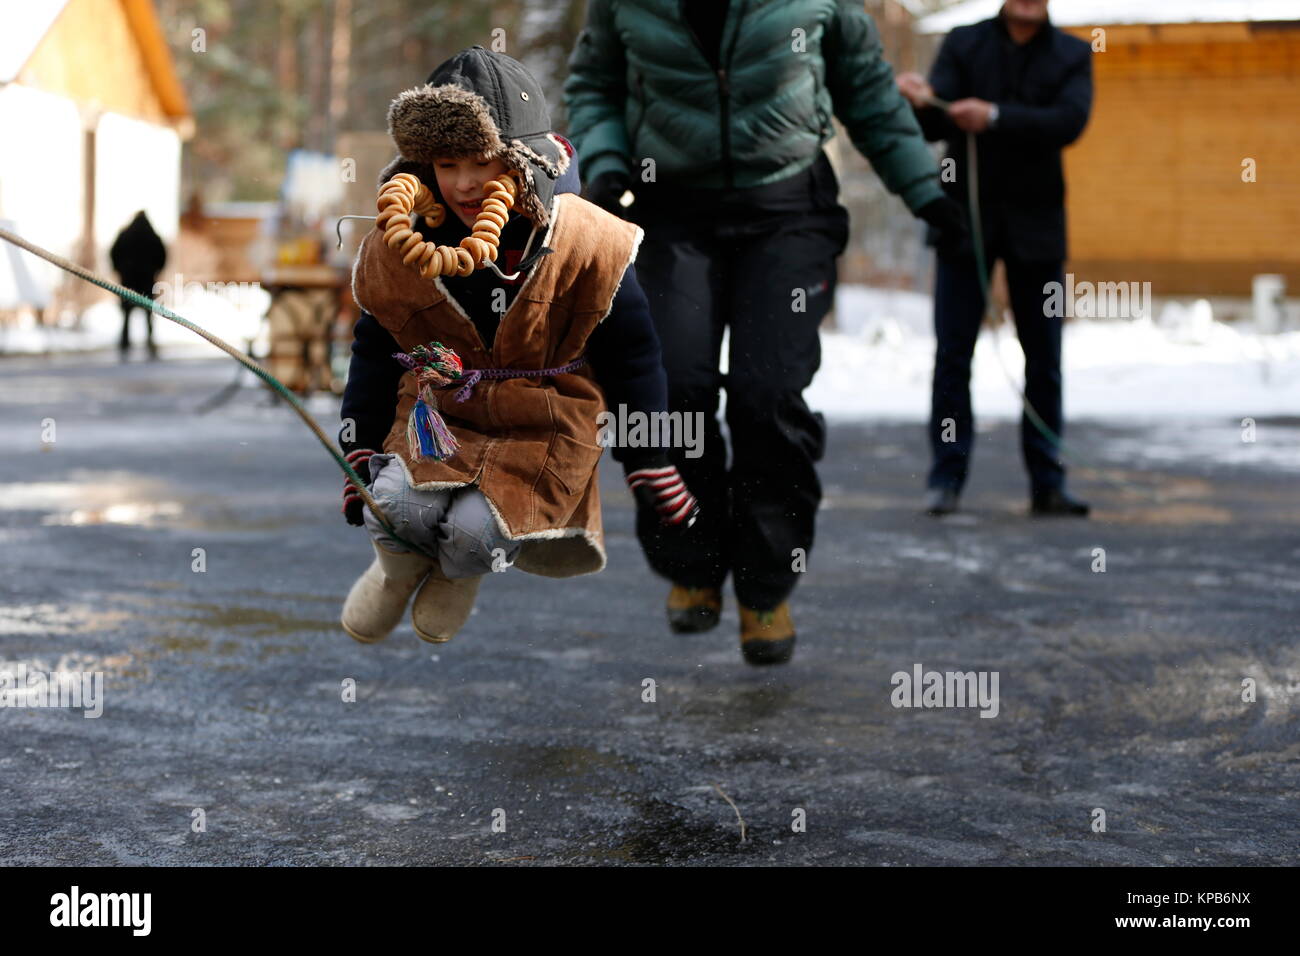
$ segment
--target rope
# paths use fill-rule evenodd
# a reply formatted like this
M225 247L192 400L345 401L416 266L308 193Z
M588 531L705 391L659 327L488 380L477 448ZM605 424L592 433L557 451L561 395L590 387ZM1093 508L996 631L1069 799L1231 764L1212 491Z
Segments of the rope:
M971 218L972 235L977 271L987 317L991 310L990 284L991 280L986 261L978 196L979 188L976 133L967 131L966 146L969 171L968 199ZM1026 416L1034 427L1056 448L1058 457L1092 473L1093 477L1113 487L1128 491L1132 490L1132 484L1115 480L1107 476L1100 467L1073 453L1067 454L1063 439L1048 426L1030 402L1024 389L1020 386L1002 358L1000 350L995 344L994 352L1008 382L1020 398ZM929 104L946 112L953 104L931 94L928 98ZM1164 495L1157 491L1148 494L1156 501L1164 501ZM999 334L995 324L995 336Z
M978 276L985 305L985 317L991 313L990 278L985 255L978 191L979 184L976 133L967 131L966 144L969 174L968 196L972 229L972 239ZM1058 457L1092 473L1093 477L1113 487L1127 491L1132 490L1131 484L1115 480L1107 476L1100 467L1071 452L1067 454L1063 439L1048 426L1030 402L1025 391L1018 383L1002 357L1000 349L995 345L994 352L1008 382L1020 398L1026 416L1034 427L1056 448ZM953 104L932 95L928 99L929 104L945 111ZM1164 495L1157 491L1150 496L1157 501L1164 500ZM995 336L999 334L995 324Z
M197 334L233 358L251 371L277 394L288 403L335 461L388 534L406 547L433 559L437 556L398 536L388 517L366 488L365 483L335 447L297 397L269 372L222 339L154 301L108 280L63 257L50 252L1 227L0 237L72 274L166 318Z
M464 370L460 380L451 384L465 383L455 394L455 401L460 402L466 401L471 397L473 389L480 379L499 380L534 377L549 377L572 372L586 364L587 360L585 356L580 357L562 366L535 370L502 368L474 369Z
M985 318L992 314L992 301L990 293L991 276L985 254L979 199L979 183L976 133L968 131L966 135L966 146L969 182L967 191L971 222L971 233L978 277L984 304ZM1047 425L1028 399L1025 391L1017 382L1003 360L999 348L995 345L994 352L1009 383L1021 399L1024 412L1034 426L1056 449L1058 457L1064 459L1076 457L1067 454L1063 439ZM932 95L927 99L930 104L946 112L952 104Z
M992 304L989 288L991 277L985 255L978 199L978 170L976 133L967 132L967 151L970 174L969 201L972 219L972 236L978 273L987 316ZM1003 360L999 348L995 347L994 351L1000 365L1009 382L1021 398L1024 412L1036 429L1055 446L1058 456L1063 459L1075 457L1067 454L1063 438L1049 427L1037 412L1027 397L1027 393L1017 382Z

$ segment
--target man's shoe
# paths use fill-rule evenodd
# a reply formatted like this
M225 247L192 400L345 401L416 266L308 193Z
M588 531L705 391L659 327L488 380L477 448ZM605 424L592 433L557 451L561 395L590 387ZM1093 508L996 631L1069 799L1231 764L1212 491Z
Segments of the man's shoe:
M742 654L746 662L753 665L779 664L789 661L793 654L796 636L790 614L788 602L783 602L771 611L758 611L740 606L741 631L740 635Z
M1069 495L1061 489L1052 489L1045 492L1035 492L1031 498L1031 513L1036 516L1066 516L1087 517L1090 511L1090 507L1087 503L1074 498Z
M927 490L925 505L925 513L934 516L950 514L958 510L959 493L956 489L949 487L934 487Z
M453 579L446 578L438 562L434 562L432 569L416 594L412 606L412 625L417 637L428 643L440 644L451 640L459 631L472 612L482 575Z
M719 622L722 605L722 594L720 588L694 588L673 584L667 600L667 614L671 630L676 633L700 633L716 627Z

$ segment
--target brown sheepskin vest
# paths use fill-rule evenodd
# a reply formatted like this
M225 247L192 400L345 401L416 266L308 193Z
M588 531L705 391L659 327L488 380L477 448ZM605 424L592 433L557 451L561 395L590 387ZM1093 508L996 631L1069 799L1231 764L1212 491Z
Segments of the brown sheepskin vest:
M596 468L603 449L597 442L597 417L606 405L589 365L554 377L478 381L468 401L456 403L451 389L438 392L439 410L461 447L448 461L413 461L407 441L407 420L417 396L413 372L401 378L395 418L383 450L398 455L417 489L440 489L476 484L485 495L506 535L524 542L514 566L534 574L561 577L596 572L606 565ZM353 269L352 288L355 301L393 335L403 352L436 340L458 352L466 368L542 369L564 365L583 353L588 337L609 312L623 273L635 258L643 230L572 194L556 194L544 243L556 251L539 259L501 320L491 350L486 347L471 320L440 279L423 279L384 243L377 228L364 239Z

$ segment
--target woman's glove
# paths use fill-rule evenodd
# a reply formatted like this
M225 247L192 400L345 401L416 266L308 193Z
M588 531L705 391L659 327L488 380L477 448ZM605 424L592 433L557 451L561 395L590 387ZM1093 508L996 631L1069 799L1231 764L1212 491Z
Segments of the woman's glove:
M674 464L667 464L643 467L627 471L626 480L636 499L638 508L657 513L661 524L671 528L686 529L693 525L699 513L698 502L686 487L685 483Z
M619 170L610 170L600 174L587 185L587 200L615 215L626 218L626 211L620 202L622 195L631 188L631 180L627 173Z
M345 478L342 512L349 525L363 526L364 501L350 479ZM372 480L369 465L370 459L374 453L372 449L356 449L347 455L345 459L369 487Z
M956 254L964 245L969 237L966 213L960 204L948 195L931 201L919 210L916 215L934 229L936 234L935 248L941 253L948 255Z

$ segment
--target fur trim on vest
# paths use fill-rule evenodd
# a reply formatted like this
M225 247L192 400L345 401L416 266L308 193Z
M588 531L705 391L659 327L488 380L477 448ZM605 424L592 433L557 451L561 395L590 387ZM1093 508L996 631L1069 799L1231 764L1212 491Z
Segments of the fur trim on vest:
M461 447L449 460L414 459L407 444L407 420L417 396L413 372L401 377L395 419L383 449L398 456L415 488L432 489L479 485L506 537L525 542L514 566L539 575L561 577L596 572L606 565L596 469L603 449L597 442L597 417L605 408L604 397L588 365L573 372L550 377L479 381L468 401L456 403L450 390L439 393L439 410ZM390 331L404 352L436 340L457 351L466 368L544 369L564 365L582 355L591 332L608 315L624 272L634 262L643 230L570 193L554 195L544 243L556 252L537 261L501 320L491 349L484 343L472 321L439 278L423 279L384 243L377 228L366 235L353 268L352 290L358 305Z

